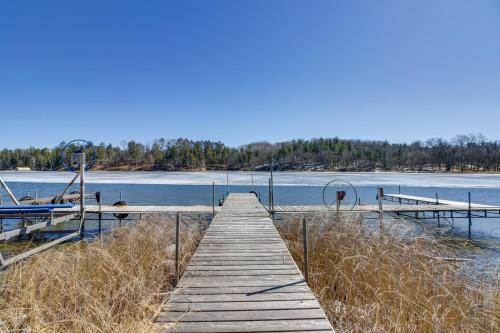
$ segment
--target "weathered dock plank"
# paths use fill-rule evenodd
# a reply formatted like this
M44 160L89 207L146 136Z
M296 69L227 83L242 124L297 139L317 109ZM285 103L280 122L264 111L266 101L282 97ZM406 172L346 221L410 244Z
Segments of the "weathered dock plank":
M172 327L171 330L175 332L285 332L289 331L296 332L308 332L312 330L323 332L331 331L331 327L325 320L317 319L289 319L281 320L277 319L269 320L259 320L251 319L249 320L231 321L227 320L221 321L193 322L185 322L181 325Z
M417 212L465 212L469 210L468 206L461 204L457 205L445 204L440 205L433 204L413 205L415 204L390 205L384 204L383 207L384 212L392 213ZM274 205L274 212L281 213L305 213L326 212L330 211L335 213L335 208L329 209L324 205L303 205L299 206L279 205ZM338 209L341 211L348 211L362 213L371 213L379 211L379 205L357 205L353 208L346 206L342 206ZM475 206L471 206L470 211L473 212L500 212L500 206L475 204Z
M205 205L177 206L123 206L101 205L103 206L95 205L86 205L85 208L86 213L104 213L115 214L119 213L128 214L163 213L175 213L179 212L194 213L212 213L213 207ZM56 209L55 212L61 213L74 212L78 212L80 209L78 205L72 208ZM218 205L214 209L216 213L221 209Z
M199 313L187 312L182 317L184 321L195 322L220 321L230 318L234 321L249 320L274 320L277 316L282 320L292 320L296 318L311 319L321 319L325 316L322 311L318 309L302 309L298 310L294 309L295 310L288 310L266 311L259 310L249 311L234 311L212 312L203 312ZM170 312L160 315L158 321L162 322L171 322L177 320L179 314Z
M214 219L179 283L178 288L157 319L158 325L167 331L174 332L297 332L301 331L316 332L333 332L333 329L313 294L309 288L264 208L253 194L230 194L219 213Z

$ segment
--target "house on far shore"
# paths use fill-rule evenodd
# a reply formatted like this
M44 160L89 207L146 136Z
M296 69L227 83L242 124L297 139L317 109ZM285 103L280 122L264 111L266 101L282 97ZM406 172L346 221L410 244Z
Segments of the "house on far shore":
M31 171L31 168L29 167L16 167L15 170L18 171Z

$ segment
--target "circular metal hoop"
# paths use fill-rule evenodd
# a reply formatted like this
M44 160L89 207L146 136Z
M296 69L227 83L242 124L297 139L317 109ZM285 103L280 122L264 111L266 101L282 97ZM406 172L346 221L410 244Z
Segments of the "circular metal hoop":
M75 172L77 170L73 166L66 161L67 155L73 152L69 151L71 146L76 146L79 150L84 152L85 150L90 151L90 153L85 164L85 170L91 169L96 163L97 154L95 146L89 141L80 139L76 139L69 142L62 148L61 153L61 163L67 171Z
M331 185L336 183L338 184L342 184L346 185L346 189L352 189L352 190L354 194L354 201L352 205L350 206L349 211L352 211L357 204L358 198L357 190L356 189L350 182L340 179L333 179L324 186L323 191L323 202L324 204L329 210L336 209L336 206L333 206L327 202L326 197L327 190Z

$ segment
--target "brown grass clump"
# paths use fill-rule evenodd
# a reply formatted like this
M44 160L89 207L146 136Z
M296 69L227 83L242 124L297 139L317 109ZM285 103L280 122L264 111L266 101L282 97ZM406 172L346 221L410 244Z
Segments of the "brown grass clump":
M381 234L375 227L368 228L359 215L346 215L337 217L333 216L316 216L308 222L309 238L310 285L335 328L341 332L500 332L500 286L498 280L499 270L476 272L470 262L460 262L442 259L457 256L456 240L452 250L444 239L437 239L427 236L399 237L387 230ZM297 218L289 218L282 222L278 222L278 228L294 258L303 270L302 221Z
M87 243L75 243L52 249L18 264L0 274L0 332L24 331L39 332L144 332L153 331L151 320L161 303L168 295L174 281L175 235L175 221L165 217L158 216L145 219L129 227L115 230L110 234ZM186 266L200 239L205 225L200 222L193 221L181 224L181 269Z

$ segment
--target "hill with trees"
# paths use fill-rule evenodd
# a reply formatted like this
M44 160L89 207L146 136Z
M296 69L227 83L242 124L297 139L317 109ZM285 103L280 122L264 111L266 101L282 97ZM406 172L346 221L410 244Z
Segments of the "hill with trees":
M334 138L301 139L277 143L259 142L237 147L230 147L220 142L179 139L171 140L159 139L147 144L134 141L124 142L119 146L103 143L96 145L97 159L95 169L104 170L241 170L269 170L272 162L275 170L290 171L370 171L374 170L393 171L443 171L466 172L500 172L500 141L488 141L481 135L458 135L450 141L438 138L410 143L391 143L384 141L353 140ZM61 142L58 146L51 148L5 149L0 151L0 169L9 170L18 167L29 167L34 170L61 170L60 152L65 143Z

